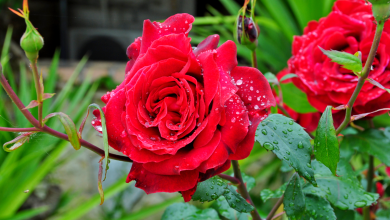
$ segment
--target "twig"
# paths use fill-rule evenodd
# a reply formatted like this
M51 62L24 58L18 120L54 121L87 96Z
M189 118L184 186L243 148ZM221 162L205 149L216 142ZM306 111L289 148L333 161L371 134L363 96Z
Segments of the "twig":
M274 215L275 215L276 211L278 210L280 206L283 202L284 197L284 193L280 199L279 197L279 199L274 206L268 215L266 219L267 220L272 220Z
M14 128L0 127L0 131L11 132L29 132L40 131L40 130L34 127L28 128Z
M261 218L248 192L243 180L238 162L239 161L233 160L232 159L232 164L235 178L237 178L240 182L237 187L238 188L238 192L243 196L243 198L250 202L250 203L254 208L254 209L251 213L253 220L261 220Z
M237 178L224 174L219 174L218 176L223 179L227 180L234 184L239 184L240 182Z
M376 29L375 36L367 59L363 70L361 76L358 81L358 83L347 105L344 121L342 123L336 130L336 134L339 134L349 123L351 119L352 108L354 103L368 76L375 57L379 44L381 37L383 31L384 25L383 23L378 23Z
M258 69L257 58L256 54L256 50L253 50L252 53L252 67L256 68L257 69Z
M39 127L43 127L43 87L40 82L40 78L37 67L37 62L35 61L36 62L31 62L31 68L33 73L33 77L35 85L37 98L38 106L38 117Z
M51 128L47 126L41 127L39 122L27 109L26 110L24 105L19 98L15 93L4 76L0 70L0 82L4 89L11 99L26 118L38 131L44 132L57 137L64 140L69 141L69 137L67 135L52 129ZM105 152L103 150L96 146L82 139L80 139L80 141L81 145L94 152L100 155L100 156L104 156ZM133 162L128 157L110 153L108 158L112 159L127 162ZM1 66L0 64L0 68L1 70Z

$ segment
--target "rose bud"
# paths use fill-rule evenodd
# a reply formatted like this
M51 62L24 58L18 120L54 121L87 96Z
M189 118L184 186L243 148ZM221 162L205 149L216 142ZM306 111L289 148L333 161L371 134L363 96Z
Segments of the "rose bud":
M254 50L257 46L257 37L258 39L260 33L260 29L258 25L253 21L252 17L248 17L240 15L239 14L237 21L237 26L236 30L237 34L236 35L237 42L248 47L249 49Z
M293 83L300 89L307 94L308 100L311 105L322 113L329 104L334 107L345 105L349 100L356 86L358 77L351 71L346 69L334 62L320 51L320 46L326 50L340 50L353 54L360 50L362 61L365 64L374 38L376 26L372 12L372 4L366 4L364 0L339 0L334 3L332 11L329 15L317 21L313 21L309 22L302 36L295 36L292 45L292 57L288 60L289 72L297 75L298 77L292 78ZM352 115L356 115L374 111L383 108L390 108L390 93L375 86L366 81L353 106ZM384 31L382 35L376 55L368 77L377 81L386 88L390 88L390 72L389 68L390 58L390 32ZM344 118L344 111L339 111L332 116L339 118ZM384 113L383 111L368 115L370 118Z
M248 157L253 147L257 128L260 122L268 116L270 107L276 104L268 82L258 69L250 67L237 66L237 50L235 42L227 41L219 46L219 35L211 35L193 48L188 35L195 18L188 14L178 14L166 19L163 23L146 20L143 27L143 34L130 45L127 50L128 61L123 82L114 90L103 96L102 100L106 105L104 109L107 125L108 141L110 146L128 156L133 162L127 181L136 181L135 186L142 189L147 193L168 192L181 192L185 201L189 201L196 190L197 184L229 169L232 160L240 160ZM94 112L96 118L92 123L96 130L101 132L101 123L100 112Z
M27 0L24 0L23 5L23 11L19 9L18 8L19 12L16 11L10 8L9 8L12 12L21 17L25 19L26 25L26 30L22 37L20 41L20 44L22 48L25 52L27 57L31 62L35 62L37 60L38 56L38 52L43 48L44 42L43 38L35 28L29 19L29 12Z
M372 5L372 11L376 21L380 23L386 21L390 15L390 1L388 0L368 0Z

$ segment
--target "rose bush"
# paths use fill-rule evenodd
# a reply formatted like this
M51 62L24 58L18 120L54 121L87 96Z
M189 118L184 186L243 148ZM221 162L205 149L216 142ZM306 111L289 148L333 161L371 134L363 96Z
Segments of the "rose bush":
M328 104L335 107L346 104L350 98L357 84L357 76L350 71L333 62L325 55L321 52L320 47L326 50L335 50L344 51L353 54L361 50L363 64L366 61L373 41L376 27L372 13L371 4L366 4L364 0L339 0L335 2L332 12L328 16L317 21L311 21L305 29L303 36L295 36L292 47L292 57L288 60L289 67L289 71L298 75L298 78L293 79L294 84L307 94L309 102L322 113ZM366 81L354 104L353 109L353 114L359 114L373 111L382 108L390 108L390 94ZM389 22L385 22L385 27L375 59L369 77L377 81L385 87L390 87L390 35ZM337 114L344 114L343 110L333 116L338 118ZM384 112L378 112L369 116L371 117Z
M283 106L287 112L288 112L292 119L305 128L307 132L312 132L316 129L321 116L321 112L305 113L298 113L284 103L283 102ZM280 82L283 77L288 74L289 74L289 72L287 68L285 68L276 75L277 78L280 83L291 83L293 79L287 79ZM278 96L277 96L275 91L274 95L277 103L279 104L280 101ZM278 108L278 113L281 114L285 114L279 109Z
M236 45L230 40L218 47L219 35L209 36L195 48L192 48L188 36L194 18L187 14L178 14L167 19L164 23L145 21L142 36L138 38L127 48L127 54L130 60L127 65L125 79L117 88L102 97L106 119L110 146L128 156L134 162L126 182L136 180L136 187L143 189L146 193L167 192L181 192L185 201L189 201L196 189L197 183L227 170L230 166L230 160L238 160L246 158L252 150L257 126L268 114L268 108L276 103L268 82L257 69L237 66ZM98 112L95 112L96 119L92 123L97 130L101 132L101 124Z

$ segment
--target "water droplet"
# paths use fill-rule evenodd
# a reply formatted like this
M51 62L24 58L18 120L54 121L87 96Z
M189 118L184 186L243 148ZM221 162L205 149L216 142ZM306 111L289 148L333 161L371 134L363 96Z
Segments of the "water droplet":
M277 127L275 126L272 128L275 130L277 130Z
M335 205L337 207L342 210L344 210L348 209L348 205L347 205L344 203L340 201L337 201Z
M209 196L209 193L206 193L206 196Z
M376 199L371 195L369 194L364 194L364 195L368 200L373 201Z
M359 208L363 207L367 205L367 202L363 200L362 201L358 201L354 203L355 207Z
M270 143L269 142L265 142L263 145L264 148L268 150L274 150L274 146Z
M267 135L267 131L265 129L261 129L263 130L261 131L263 135Z
M214 189L214 187L212 186L210 186L210 189Z
M298 148L301 149L304 147L302 142L300 141L298 144Z
M241 201L238 199L235 200L237 203Z
M307 167L311 168L312 167L310 163L305 164L307 165Z
M273 141L274 144L278 144L278 141Z
M288 161L290 159L288 157L284 156L284 159Z
M346 199L348 199L348 194L345 194L344 197Z
M211 195L211 198L214 200L218 198L218 197L215 193Z
M292 120L288 123L291 125L293 125L294 121Z
M290 152L288 151L285 152L289 155L290 155Z
M285 134L287 134L287 131L283 130L282 132Z
M238 81L237 79L236 85L242 85L243 82L240 78Z
M293 207L295 205L292 201L289 205L291 207Z
M290 132L292 132L294 130L290 128L286 129Z

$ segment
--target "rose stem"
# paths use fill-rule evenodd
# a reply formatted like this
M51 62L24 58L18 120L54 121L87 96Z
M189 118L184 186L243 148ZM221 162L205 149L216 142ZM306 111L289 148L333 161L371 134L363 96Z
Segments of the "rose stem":
M261 220L261 218L248 192L242 177L239 164L238 161L234 160L232 160L232 164L234 172L234 176L241 182L237 185L238 191L243 197L245 199L250 202L250 203L254 208L254 209L251 213L253 220Z
M257 58L256 53L256 49L252 51L252 67L253 67L257 69L258 69Z
M227 180L234 184L239 184L240 182L237 178L224 174L218 174L219 177L223 179Z
M383 30L384 26L384 22L380 23L378 22L376 29L375 35L370 51L363 70L359 79L356 87L347 105L344 121L342 123L336 130L336 134L338 134L349 124L351 116L352 110L353 105L368 76L375 57L379 44Z
M11 132L30 132L39 131L39 129L35 128L36 127L28 128L14 128L0 127L0 131Z
M38 106L38 115L39 127L43 127L43 96L44 90L43 92L43 87L40 82L40 76L38 72L37 65L37 60L33 61L31 61L31 68L33 72L33 77L36 89L37 98Z
M67 135L60 132L54 130L47 126L45 126L41 127L39 122L27 109L26 110L24 105L19 98L15 93L4 76L0 70L0 82L4 89L11 99L26 118L37 130L36 131L44 132L57 137L64 140L69 141L69 139ZM104 150L103 150L96 146L82 139L80 139L80 141L81 145L94 152L100 155L100 156L104 156L105 154ZM112 159L127 162L133 162L127 157L109 153L109 158ZM18 129L16 128L8 128L8 131L11 131L13 129ZM0 68L1 70L1 66L0 64ZM30 129L32 128L27 128Z
M279 199L274 206L268 215L266 219L267 220L272 220L274 215L275 215L276 212L279 208L283 202L284 197L284 193L280 199L279 197Z
M375 169L374 162L374 157L371 155L369 155L369 166L367 176L367 187L366 191L369 192L373 191L372 190L374 174ZM364 220L370 220L370 206L367 206L363 208L363 214ZM369 126L370 128L374 128L375 127L372 119L370 119L369 122Z

